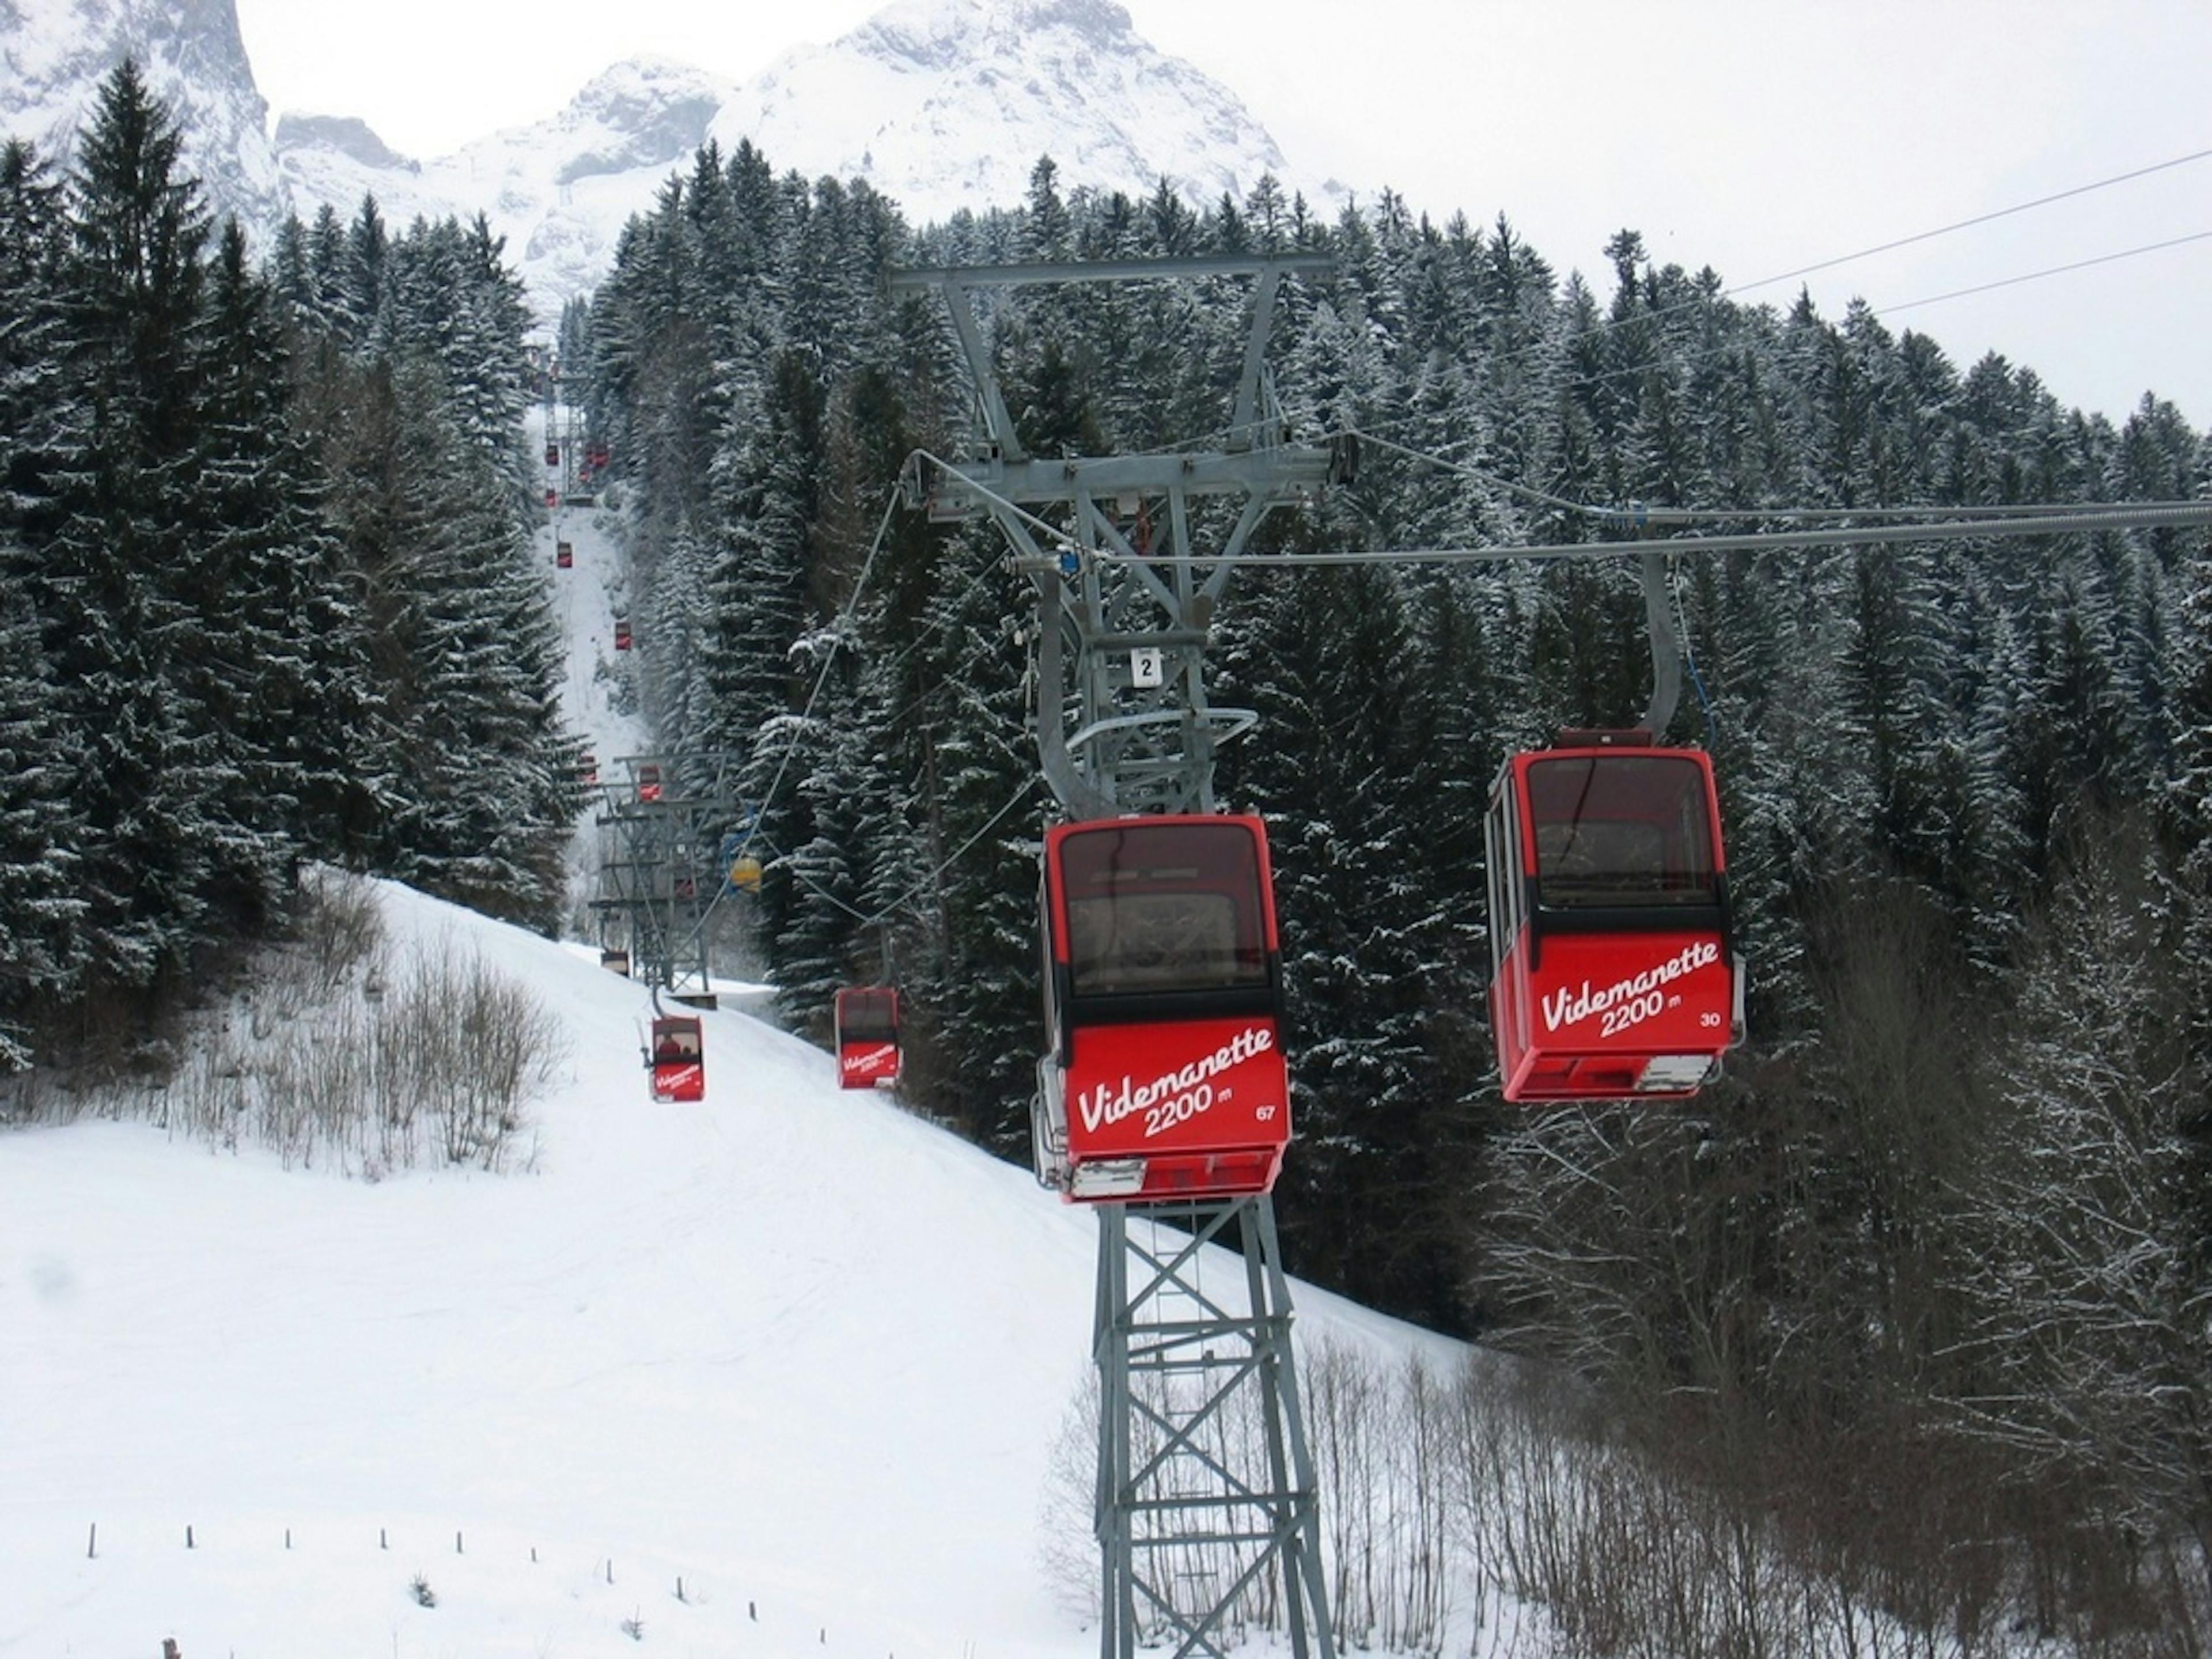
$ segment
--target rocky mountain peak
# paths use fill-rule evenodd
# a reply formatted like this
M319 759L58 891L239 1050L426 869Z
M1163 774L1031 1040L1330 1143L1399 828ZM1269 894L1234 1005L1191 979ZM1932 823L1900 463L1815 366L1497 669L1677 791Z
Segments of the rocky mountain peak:
M605 277L623 227L711 137L726 155L748 139L780 170L866 180L918 223L1024 204L1035 161L1048 153L1058 162L1060 187L1149 194L1163 182L1197 206L1248 192L1265 172L1320 200L1333 190L1291 173L1273 140L1231 90L1144 40L1119 0L897 0L840 40L794 51L743 87L685 64L647 58L616 64L583 86L566 107L529 126L489 135L441 159L415 161L395 153L363 121L342 114L286 114L272 146L231 0L0 0L0 131L25 137L64 163L102 76L127 52L187 126L188 156L213 203L265 238L289 211L310 221L325 204L349 221L372 194L388 223L483 214L520 265L536 308L546 319Z
M234 214L252 229L265 232L283 217L287 197L266 133L267 106L255 84L232 0L0 0L0 131L29 140L42 155L64 169L75 157L78 133L93 112L98 88L116 64L127 56L137 62L148 86L184 122L186 161L200 177L209 202L218 214Z

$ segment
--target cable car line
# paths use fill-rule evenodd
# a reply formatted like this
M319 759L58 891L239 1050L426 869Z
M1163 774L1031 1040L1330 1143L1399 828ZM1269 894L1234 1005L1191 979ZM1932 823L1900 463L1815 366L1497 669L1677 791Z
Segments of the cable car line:
M763 832L768 811L799 741L794 735L755 812L739 850L740 857L759 841L793 880L865 927L877 926L910 905L915 896L960 858L1035 787L1032 779L969 840L890 904L871 916L813 882L790 864ZM857 609L898 501L894 493L850 597L831 624L834 628L849 621ZM949 618L940 614L924 622L919 633L888 665L893 669L948 624ZM946 678L906 703L884 725L888 731L955 683ZM832 646L794 730L809 723L837 653ZM731 888L726 882L716 892L684 942L685 948L697 940ZM1000 562L994 556L973 566L952 597L961 598Z
M2098 503L2037 503L1981 506L1932 504L1922 507L1679 507L1633 504L1626 507L1600 506L1571 500L1468 464L1425 453L1354 428L1350 434L1365 443L1488 483L1524 498L1606 522L1635 525L1690 525L1755 520L1802 521L1838 519L1909 520L2006 517L2032 519L2102 505ZM2188 507L2197 504L2188 501L2111 503L2115 507Z
M1942 294L1893 304L1878 309L1893 313L1995 290L2212 239L2212 228L2127 250L2113 252Z
M1732 287L1723 292L1730 295L1787 281L1928 240L2211 157L2212 149L2205 149L2011 206L1969 217L1949 224Z
M1523 559L1573 562L1620 557L1629 553L1735 552L2055 534L2212 525L2212 501L2132 510L2122 507L2105 512L2053 513L2029 519L1981 519L1905 525L1881 525L1728 535L1657 538L1632 542L1579 543L1395 550L1349 550L1329 553L1279 553L1258 556L1193 555L1179 562L1206 567L1237 560L1247 568L1436 562L1499 562ZM1098 550L1091 556L1108 563L1135 562L1118 553Z
M1806 530L1644 538L1631 542L1546 544L1470 548L1267 554L1128 555L1107 548L1092 548L1086 556L1110 565L1186 564L1206 568L1231 562L1254 568L1395 563L1503 562L1517 559L1576 562L1619 557L1631 551L1733 552L2011 536L2063 534L2212 525L2212 501L2087 506L2080 504L2020 505L1979 509L1942 507L1926 508L1743 510L1711 515L1719 520L1776 516L1849 517L1913 515L1915 522L1833 526ZM981 481L926 451L917 451L976 495L1048 535L1064 552L1073 552L1066 531L994 492ZM1558 505L1621 523L1698 523L1699 509L1597 508L1550 497ZM1438 463L1453 470L1473 471L1452 463Z
M884 512L853 591L831 624L839 629L852 620L899 504L895 490ZM753 820L740 850L748 850L782 781L798 744L795 734L792 742L787 744L769 785L755 810ZM810 720L838 654L838 645L833 641L798 721L798 727L803 728Z
M851 595L830 625L837 629L851 620L898 505L896 492L892 493ZM735 857L741 858L750 853L755 841L759 838L765 815L782 781L799 742L796 735L787 745L768 788L756 806ZM810 720L836 659L838 649L833 641L796 726L803 729ZM702 936L708 922L732 887L726 880L720 884L679 948L688 948Z

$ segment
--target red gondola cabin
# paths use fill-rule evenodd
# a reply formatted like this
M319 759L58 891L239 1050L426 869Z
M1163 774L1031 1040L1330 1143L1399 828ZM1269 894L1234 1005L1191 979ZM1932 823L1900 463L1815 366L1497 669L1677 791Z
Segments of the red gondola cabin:
M544 453L545 465L550 468L557 467L560 464L560 453L557 440L547 442Z
M1279 1041L1282 980L1264 824L1256 817L1173 815L1086 822L1049 829L1045 842L1042 904L1046 1020L1051 1050L1041 1060L1032 1133L1038 1178L1073 1202L1228 1198L1271 1190L1291 1134L1287 1071Z
M559 501L559 494L557 489L549 488L545 493L545 505L548 509L558 508Z
M572 568L574 562L573 544L567 540L557 540L556 544L556 568L563 569Z
M1741 1035L1744 975L1734 951L1717 799L1710 758L1700 750L1651 747L1648 733L1565 733L1559 748L1511 756L1494 784L1486 824L1493 972L1488 1002L1505 1097L1510 1102L1683 1097L1696 1093Z
M653 1021L650 1064L653 1099L664 1102L690 1102L702 1099L704 1085L702 1022L695 1016L661 1016Z
M636 799L641 802L657 802L662 799L663 792L661 771L658 763L642 763L636 767Z
M889 1086L898 1081L901 1064L898 993L887 987L841 988L834 999L835 1040L841 1087L849 1089Z
M631 648L632 640L630 626L627 619L617 619L614 624L614 647L618 651L627 651Z

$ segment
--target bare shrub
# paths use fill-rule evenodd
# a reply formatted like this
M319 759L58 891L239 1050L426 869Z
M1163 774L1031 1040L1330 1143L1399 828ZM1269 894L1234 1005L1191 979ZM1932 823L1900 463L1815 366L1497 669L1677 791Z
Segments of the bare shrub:
M1038 1536L1038 1564L1051 1595L1069 1613L1087 1624L1100 1618L1102 1584L1099 1547L1096 1536L1099 1392L1094 1378L1086 1377L1073 1394L1048 1455L1044 1491L1041 1499Z
M1434 1652L1442 1638L1452 1583L1449 1444L1452 1428L1446 1395L1417 1355L1393 1370L1364 1349L1334 1340L1323 1343L1304 1367L1305 1414L1320 1495L1331 1606L1339 1635L1346 1643L1396 1651Z
M525 1103L549 1083L565 1048L556 1021L526 989L491 970L479 957L458 958L448 940L434 951L419 947L409 958L395 994L389 999L372 1043L378 1060L375 1092L386 1120L425 1121L445 1162L499 1169Z
M374 890L357 879L330 872L310 882L297 929L265 950L235 994L202 1018L173 1065L113 1097L126 1112L220 1146L260 1146L275 1152L287 1168L322 1164L374 1180L428 1158L497 1170L511 1165L525 1107L550 1083L566 1046L550 1010L449 937L416 945L396 965L385 945Z
M384 922L374 885L364 877L327 866L315 866L301 881L301 898L291 932L295 958L312 994L325 1000L373 962L385 939Z

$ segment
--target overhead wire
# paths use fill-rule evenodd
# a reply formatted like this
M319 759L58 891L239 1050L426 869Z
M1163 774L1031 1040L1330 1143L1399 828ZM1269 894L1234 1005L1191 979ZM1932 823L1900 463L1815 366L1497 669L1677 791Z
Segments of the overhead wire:
M2118 252L1906 301L1890 304L1877 310L1893 313L1988 292L2212 239L2212 228Z
M2212 157L2212 149L2204 149L2010 206L1964 218L1936 228L1731 287L1728 293L1741 293L1803 276L1958 232Z
M732 864L748 854L761 835L762 825L798 746L799 734L810 720L837 656L837 645L833 639L795 727L760 802L755 807L740 845L729 860ZM888 501L851 594L830 625L840 632L855 612L896 512L898 500L894 491ZM726 878L678 949L686 949L699 939L733 884Z
M1032 777L974 835L933 869L873 914L863 912L805 875L765 839L762 828L798 744L799 733L811 720L839 648L833 643L793 728L793 735L754 814L739 854L749 851L757 839L783 862L786 873L799 884L866 927L894 917L963 856L1034 790L1037 780ZM893 493L850 596L830 627L840 631L856 612L899 501ZM890 661L889 668L895 669L947 624L948 611L924 623L917 635ZM952 682L944 681L910 700L885 723L889 730L929 702ZM952 596L957 602L1000 562L995 555L970 567ZM726 882L702 914L685 944L696 939L731 886ZM1037 522L1057 539L1065 533L1040 519Z
M1917 507L1674 507L1635 504L1609 507L1574 501L1467 463L1457 462L1380 437L1363 428L1352 428L1352 435L1383 450L1492 485L1522 498L1608 523L1637 527L1735 522L1747 520L1808 523L1844 518L1873 521L2002 518L2033 520L2099 505L2095 503L2019 503L1984 506L1935 504ZM2174 501L2110 503L2116 508L2188 507L2195 502Z
M1776 283L1825 270L2210 158L2212 149L2203 149L2081 185L1746 283L1729 285L1716 293L1619 318L1604 319L1575 338L1574 344L1600 339L1618 330L1698 310L1716 299L1734 298ZM1871 308L1885 314L2156 252L2212 237L2212 232L2202 232L1942 294ZM1563 342L1550 337L1533 340L1491 361L1515 363L1559 348ZM1585 386L1644 374L1653 366L1646 362L1572 378L1570 385ZM1702 362L1737 349L1733 345L1677 359L1687 362ZM1388 426L1413 424L1413 417Z
M1577 562L1620 557L1628 552L1738 552L2036 535L2064 534L2212 525L2212 500L2136 509L2124 506L2102 510L2057 511L2031 519L1979 519L1927 523L1849 526L1745 534L1680 536L1623 543L1571 543L1526 545L1249 555L1194 555L1174 562L1199 567L1236 562L1250 568L1411 563L1500 562L1522 560ZM1125 555L1103 551L1094 556L1109 562L1129 562Z

